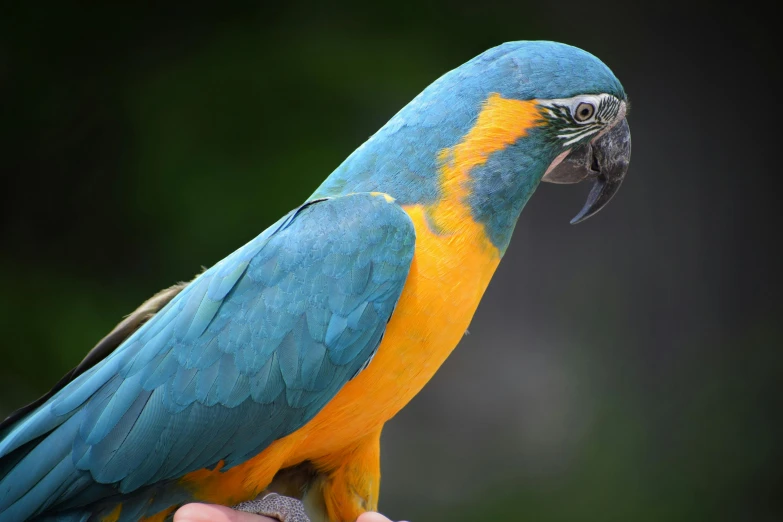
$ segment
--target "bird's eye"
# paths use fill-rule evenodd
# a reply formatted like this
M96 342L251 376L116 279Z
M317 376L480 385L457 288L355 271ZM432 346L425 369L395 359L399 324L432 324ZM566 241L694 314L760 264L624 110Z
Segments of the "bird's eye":
M577 122L584 122L588 120L593 116L595 112L595 108L593 104L585 102L581 102L576 108L574 112L574 116Z

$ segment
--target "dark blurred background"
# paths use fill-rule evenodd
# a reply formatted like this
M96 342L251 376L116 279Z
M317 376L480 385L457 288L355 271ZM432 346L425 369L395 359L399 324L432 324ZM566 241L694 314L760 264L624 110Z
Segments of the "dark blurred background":
M151 294L218 261L303 200L357 146L435 78L486 49L510 39L552 39L576 45L596 54L614 70L631 96L634 149L630 173L618 197L600 215L577 227L567 224L583 203L587 187L542 186L523 212L511 246L463 342L426 389L384 431L381 509L392 517L423 521L518 520L543 521L783 521L783 476L781 265L777 253L780 225L780 98L772 70L779 69L779 52L772 44L777 18L747 3L727 10L701 5L562 1L469 2L453 1L312 6L257 2L175 5L5 1L0 8L0 143L2 238L0 262L0 417L42 393L120 319Z

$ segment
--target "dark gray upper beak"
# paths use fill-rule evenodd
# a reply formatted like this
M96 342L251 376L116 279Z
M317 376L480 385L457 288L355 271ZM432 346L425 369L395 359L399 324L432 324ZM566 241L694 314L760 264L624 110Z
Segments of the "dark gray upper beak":
M595 214L605 206L618 190L627 172L631 154L631 142L630 129L625 118L608 132L594 141L575 149L555 168L544 176L543 181L558 183L576 183L588 178L593 180L593 186L581 211L571 221L572 225L583 221Z

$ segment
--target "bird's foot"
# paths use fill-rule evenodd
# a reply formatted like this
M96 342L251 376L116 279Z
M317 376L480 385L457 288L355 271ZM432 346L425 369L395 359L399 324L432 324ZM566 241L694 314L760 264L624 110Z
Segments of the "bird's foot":
M283 496L275 493L270 493L260 499L244 502L233 506L234 510L272 517L277 519L281 522L311 522L305 512L302 502L295 498Z

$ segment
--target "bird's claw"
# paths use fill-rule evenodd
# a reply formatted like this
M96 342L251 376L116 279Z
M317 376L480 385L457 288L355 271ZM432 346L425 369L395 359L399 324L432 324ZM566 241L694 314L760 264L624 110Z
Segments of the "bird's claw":
M272 517L277 519L281 522L310 522L301 501L295 498L280 495L276 493L270 493L260 499L244 502L233 506L234 510Z

